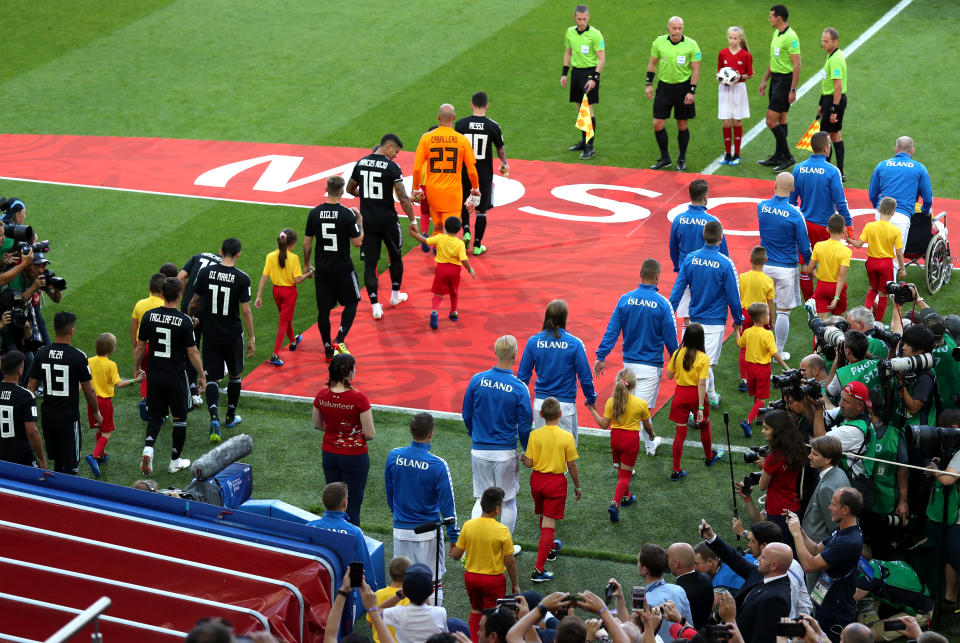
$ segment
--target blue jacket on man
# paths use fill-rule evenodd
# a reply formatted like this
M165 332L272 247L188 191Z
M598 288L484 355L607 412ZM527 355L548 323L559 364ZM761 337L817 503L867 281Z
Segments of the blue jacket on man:
M422 524L456 517L452 478L446 461L430 452L431 446L427 443L414 441L410 445L392 449L387 457L384 477L387 504L393 515L393 524L395 528L411 530ZM456 520L446 527L448 538L451 543L456 543L459 537L459 530Z
M789 204L796 206L800 201L800 209L806 221L826 227L831 216L836 212L843 216L846 226L853 226L843 188L840 171L833 165L828 162L825 154L813 154L807 160L795 165L792 172L795 180L794 188L789 197Z
M690 285L689 321L707 325L725 325L727 318L726 310L728 306L736 325L742 325L743 321L737 273L732 260L722 254L718 245L706 245L699 250L688 255L681 267L670 297L671 305L675 311L687 286Z
M676 328L673 311L668 300L658 293L656 285L640 283L638 288L621 296L612 314L601 342L596 352L597 360L604 361L612 350L621 332L623 333L623 361L627 363L637 363L662 368L664 359L664 347L670 355L677 349Z
M348 521L346 512L327 510L319 519L309 522L307 526L347 535L353 537L355 545L351 560L363 562L365 570L372 570L373 566L362 530ZM376 576L372 573L367 573L367 581L373 586L376 582Z
M811 249L803 215L798 209L790 204L786 196L775 196L758 204L758 226L760 237L760 243L767 251L767 265L782 267L795 267L798 263L798 253L802 256L804 264L810 261Z
M530 337L526 344L516 378L528 385L535 368L536 372L535 396L540 399L555 397L561 402L574 403L576 399L576 386L578 378L587 404L593 404L597 398L594 388L592 371L586 355L584 344L580 339L561 328L557 330L560 336L555 338L553 330L545 330Z
M472 376L464 397L462 414L468 433L472 439L474 450L505 450L516 449L518 434L522 447L526 447L533 420L531 402L527 384L518 379L512 371L495 367Z
M910 217L914 214L917 198L922 200L921 212L929 215L932 204L932 190L929 173L924 166L905 152L901 152L877 165L872 175L869 187L868 196L875 209L881 198L887 196L894 198L897 202L896 210Z
M678 272L687 254L702 248L705 244L703 237L703 228L709 221L720 221L706 211L706 206L690 204L688 210L676 216L672 222L669 245L671 258L674 268L674 272ZM720 250L722 254L729 256L727 244L724 236L721 241Z

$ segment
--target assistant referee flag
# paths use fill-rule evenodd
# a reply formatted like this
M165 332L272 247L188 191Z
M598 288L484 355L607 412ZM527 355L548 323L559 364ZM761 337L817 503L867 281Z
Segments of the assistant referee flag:
M810 144L810 140L813 135L814 134L820 131L820 119L816 118L806 132L801 138L796 145L796 149L804 150L813 152Z
M588 97L585 92L580 106L576 123L576 128L584 132L585 134L585 139L588 143L594 136L594 129L590 113Z

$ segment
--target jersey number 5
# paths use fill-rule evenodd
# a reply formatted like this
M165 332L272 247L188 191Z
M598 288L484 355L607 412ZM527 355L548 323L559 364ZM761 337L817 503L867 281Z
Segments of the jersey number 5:
M324 240L324 244L322 248L325 251L338 252L338 238L336 234L336 230L335 223L331 222L321 224L321 234Z
M430 148L429 171L432 173L456 173L459 171L458 156L459 149L455 147L447 147L443 148ZM442 168L438 165L444 163L449 163L448 167Z
M46 394L58 397L65 397L69 395L68 388L68 370L66 365L43 363L42 368L45 376Z
M477 134L469 133L465 135L470 142L477 160L481 160L485 159L488 146L488 134Z

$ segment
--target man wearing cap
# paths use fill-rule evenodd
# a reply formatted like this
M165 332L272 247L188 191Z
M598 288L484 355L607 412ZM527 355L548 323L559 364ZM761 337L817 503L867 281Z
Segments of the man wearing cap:
M458 541L460 531L457 523L452 478L446 461L430 452L434 426L433 417L427 413L419 413L412 418L410 423L411 445L392 449L387 457L384 476L386 501L393 515L394 556L404 556L416 563L424 563L438 581L440 604L443 596L442 579L445 569L445 558L442 551L438 555L437 546L442 547L442 538L438 541L435 528L416 534L415 529L422 525L444 523L451 546ZM439 569L435 568L439 558Z
M843 386L839 407L828 411L815 413L813 418L814 436L833 435L840 440L843 452L856 454L875 453L876 437L869 411L872 406L867 385L860 381L853 381ZM844 456L840 465L852 478L865 475L870 476L873 471L873 462ZM822 399L815 403L822 411L823 403Z
M443 607L426 604L433 593L433 573L428 565L416 563L408 567L404 575L402 590L393 598L389 599L380 605L383 610L383 617L385 625L395 628L396 643L421 643L437 633L448 631L446 611ZM410 604L405 606L395 605L403 598L410 599Z

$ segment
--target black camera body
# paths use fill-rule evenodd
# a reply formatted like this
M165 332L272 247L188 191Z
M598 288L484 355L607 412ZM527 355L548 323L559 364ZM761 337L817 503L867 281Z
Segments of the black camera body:
M748 464L758 462L760 458L766 458L770 449L766 446L751 446L750 448L751 452L743 454L744 462Z
M762 475L761 472L752 472L743 478L742 489L743 495L750 496L752 491L753 486L759 483Z
M31 243L24 241L19 241L14 244L13 251L25 256L32 249L34 253L49 252L50 248L49 241L45 240L35 243Z
M905 282L889 281L885 285L885 290L889 295L893 296L895 302L899 305L907 304L914 301L914 292L910 285Z
M11 315L11 323L18 328L23 328L28 320L28 315L27 310L30 303L24 299L22 292L6 288L0 292L0 315L9 311Z
M67 289L67 283L65 279L56 275L56 273L48 269L46 269L42 274L44 277L47 285L61 291Z
M818 400L822 395L822 388L819 382L813 378L803 379L800 369L790 369L784 371L778 376L771 376L771 384L782 391L786 391L799 398L807 396ZM774 403L766 409L776 408ZM765 410L761 408L761 413Z
M808 326L815 336L817 345L822 348L832 347L834 349L842 344L844 339L844 335L850 328L849 323L844 320L838 320L834 325L828 325L821 319L816 317L808 321Z
M943 454L951 455L960 448L960 429L952 427L940 427L925 425L911 425L906 427L906 438L908 447L928 452L934 452L939 449Z
M877 328L873 331L872 336L878 338L892 348L896 348L899 344L901 339L901 335L897 333L879 328Z

